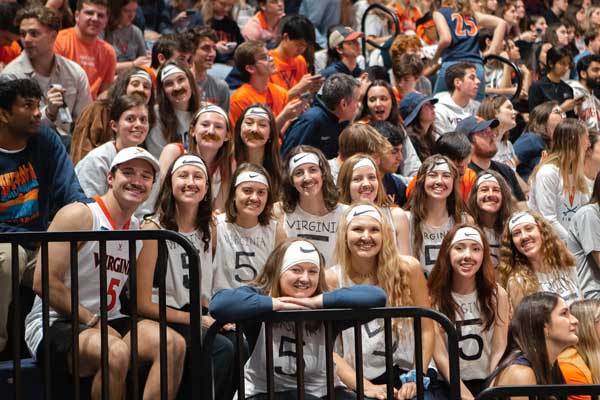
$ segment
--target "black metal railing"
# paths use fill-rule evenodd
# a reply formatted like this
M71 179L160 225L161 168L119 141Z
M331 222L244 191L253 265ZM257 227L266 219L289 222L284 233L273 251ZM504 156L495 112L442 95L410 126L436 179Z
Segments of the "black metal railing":
M297 396L299 400L304 399L303 347L297 345L302 342L304 321L322 321L325 327L326 369L328 399L334 399L334 379L333 346L335 342L333 321L354 321L355 359L357 389L357 399L364 400L362 337L362 324L374 319L384 319L386 369L387 375L387 395L390 399L394 398L394 392L392 329L392 318L413 318L413 329L415 341L415 367L417 374L417 399L424 399L421 329L421 318L431 319L441 325L447 334L448 341L450 380L450 399L460 399L460 388L458 338L457 332L451 321L440 313L431 309L416 307L401 307L397 308L349 309L334 309L287 311L276 312L252 319L264 321L265 325L267 384L269 399L274 399L274 378L272 333L274 323L293 322L295 326ZM243 350L243 321L236 323L237 363L239 368L238 387L238 398L245 399L244 382L244 367L242 358ZM216 335L227 321L217 321L210 328L205 337L202 353L204 370L211 370L210 361L212 344ZM211 388L207 388L204 393L212 393Z
M538 385L516 386L501 386L489 388L481 392L476 398L476 400L485 400L500 399L519 396L519 397L557 399L567 399L567 396L576 395L589 395L596 399L600 396L600 385L589 385Z
M23 335L21 324L22 310L20 298L18 246L24 243L39 243L40 247L39 257L41 258L43 334L45 338L49 328L49 303L48 243L68 242L70 246L71 321L79 321L78 245L83 242L99 242L99 269L100 290L101 358L102 400L109 399L108 350L107 289L107 264L106 243L116 241L128 242L129 252L129 314L131 318L130 369L131 376L130 395L134 400L139 398L139 375L137 322L139 317L137 309L137 267L136 259L138 240L156 240L160 242L171 241L182 247L187 254L189 261L190 287L191 369L192 393L196 399L201 397L200 379L201 375L200 356L202 342L200 323L201 314L200 291L200 268L198 252L186 238L172 231L160 230L133 230L127 231L40 232L22 233L0 233L0 243L10 243L12 259L11 271L12 275L12 295L14 311L14 322L12 327L13 343L13 379L16 399L23 399L23 380L21 368L21 339ZM167 399L167 343L165 263L158 263L160 346L160 373L161 399ZM74 399L80 399L79 356L79 323L72 323L72 393ZM47 400L52 398L52 389L49 340L44 340L42 373L43 381L43 398ZM159 245L159 252L167 247L163 245Z

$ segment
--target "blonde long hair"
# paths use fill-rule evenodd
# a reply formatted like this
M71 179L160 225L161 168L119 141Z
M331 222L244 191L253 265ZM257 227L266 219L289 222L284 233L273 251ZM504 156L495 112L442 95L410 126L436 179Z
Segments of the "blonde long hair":
M579 321L577 335L579 339L578 343L574 346L590 370L594 384L600 384L600 336L595 325L600 319L600 299L587 299L574 302L570 307L571 312Z

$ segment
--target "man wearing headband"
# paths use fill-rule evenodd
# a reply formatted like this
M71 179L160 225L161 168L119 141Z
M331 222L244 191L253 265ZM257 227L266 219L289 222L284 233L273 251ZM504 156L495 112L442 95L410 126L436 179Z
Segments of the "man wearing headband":
M205 100L220 107L226 111L229 111L229 105L230 93L228 85L224 80L208 74L208 70L214 65L217 52L216 48L216 44L219 40L215 30L209 27L202 27L192 31L197 42L197 46L194 55L194 61L193 66L196 82Z
M90 1L82 0L77 2L77 9L74 15L76 23L74 27L64 29L59 32L54 45L54 51L58 54L72 60L81 66L86 73L90 85L92 98L94 99L108 88L114 80L116 68L116 53L112 46L100 37L106 26L108 19L108 2L100 1Z
M23 34L21 40L25 50L4 68L0 74L1 78L18 79L31 78L37 82L45 95L41 100L42 120L44 124L56 129L61 136L70 136L73 122L91 101L90 87L84 70L76 63L60 55L54 53L53 48L55 39L61 23L60 17L49 8L40 6L23 9L18 13L16 22Z

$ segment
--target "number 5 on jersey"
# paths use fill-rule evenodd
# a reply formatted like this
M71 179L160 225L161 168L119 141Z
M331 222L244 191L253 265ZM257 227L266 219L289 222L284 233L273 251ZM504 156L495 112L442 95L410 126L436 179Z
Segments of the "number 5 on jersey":
M248 259L255 256L255 252L247 252L237 251L235 257L235 280L238 282L248 282L254 280L257 276L257 272L253 265L249 263L243 263L242 257Z

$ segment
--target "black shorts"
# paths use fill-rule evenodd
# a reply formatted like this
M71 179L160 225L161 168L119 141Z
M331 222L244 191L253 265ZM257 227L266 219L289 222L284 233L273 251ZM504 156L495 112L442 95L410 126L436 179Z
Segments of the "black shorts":
M50 350L50 363L53 374L66 375L70 374L69 367L70 359L69 359L72 346L72 320L58 319L49 328L48 332L41 341L36 353L37 362L42 366L44 361L44 342L48 339ZM131 318L127 317L123 317L107 321L108 325L117 331L123 337L130 331L131 325ZM79 323L79 333L89 329L86 325Z

